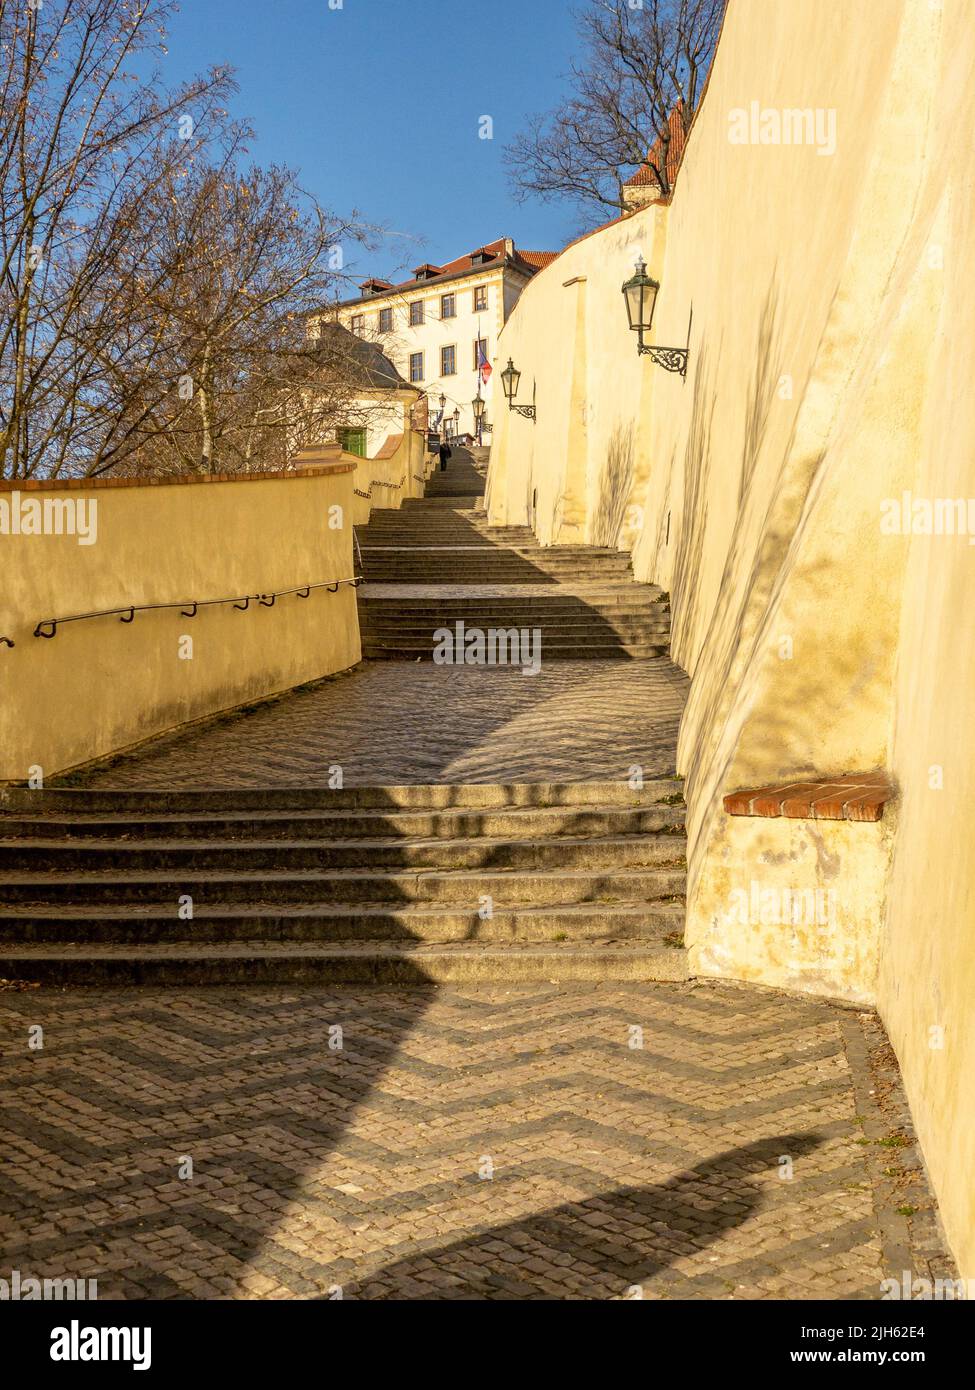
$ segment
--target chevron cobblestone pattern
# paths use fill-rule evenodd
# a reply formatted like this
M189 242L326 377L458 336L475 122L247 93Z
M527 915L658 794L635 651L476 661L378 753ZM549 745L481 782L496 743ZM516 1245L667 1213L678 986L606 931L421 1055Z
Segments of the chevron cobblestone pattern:
M98 1278L99 1298L333 1298L370 1299L877 1298L885 1274L950 1275L889 1048L874 1016L743 986L689 985L382 990L0 991L3 1107L0 1179L0 1276ZM29 1028L43 1026L43 1050L28 1050ZM178 1176L186 1156L193 1161L193 1179Z
M679 724L689 681L668 659L630 663L573 661L547 664L533 677L512 668L442 667L427 663L366 663L347 674L259 707L245 717L236 716L168 736L83 778L88 787L158 788L326 786L331 766L342 766L345 786L528 781L624 780L635 763L649 772L674 768Z

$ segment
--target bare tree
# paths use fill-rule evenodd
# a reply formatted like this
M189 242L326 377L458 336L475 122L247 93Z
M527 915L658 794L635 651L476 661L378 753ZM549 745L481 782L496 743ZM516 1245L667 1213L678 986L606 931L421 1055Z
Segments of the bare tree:
M132 381L119 364L152 329L140 312L139 269L150 253L143 237L142 209L176 168L190 164L224 119L223 103L233 86L227 70L220 70L171 91L164 88L152 61L162 50L163 23L173 7L171 0L56 0L0 0L0 475L16 477L95 471L111 450L112 421L128 416L129 404L118 392Z
M623 209L626 179L641 167L650 170L664 196L670 192L668 161L672 138L670 118L675 111L686 133L697 109L716 46L726 0L645 0L637 7L628 0L589 0L576 16L584 54L569 73L570 93L558 108L533 118L505 153L519 198L568 199L588 209Z
M297 444L318 441L341 412L352 385L331 365L327 371L306 336L309 313L340 297L345 256L364 232L325 213L287 169L246 167L247 127L228 119L224 104L234 88L228 69L219 68L173 91L162 84L157 65L173 0L0 0L0 476L88 476L112 472L209 471L280 467Z
M365 236L354 222L339 222L302 191L293 172L283 167L239 169L232 153L219 164L203 164L169 175L144 211L153 248L149 282L140 284L143 310L153 328L152 373L143 374L140 389L129 392L134 417L129 438L136 441L142 470L234 471L243 468L280 467L297 444L317 441L337 410L343 384L334 373L326 374L306 326L312 313L338 297L347 280L343 267L351 245Z

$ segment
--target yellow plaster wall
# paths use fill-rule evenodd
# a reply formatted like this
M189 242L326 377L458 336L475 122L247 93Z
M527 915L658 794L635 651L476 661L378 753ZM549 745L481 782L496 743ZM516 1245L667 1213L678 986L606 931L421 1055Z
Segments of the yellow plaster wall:
M383 439L371 458L355 458L355 474L353 500L353 524L357 527L367 526L374 509L398 509L407 498L423 497L426 481L432 471L433 456L427 453L425 434L409 428L409 411L404 411L395 431ZM395 440L399 439L393 450L386 449L390 438ZM370 496L358 496L360 492Z
M488 498L493 521L532 522L544 542L585 536L633 549L635 574L671 590L675 657L694 677L678 750L689 798L689 944L695 969L878 1002L896 1049L949 1236L965 1275L975 1275L975 1111L969 1079L975 1063L975 775L972 550L966 537L883 535L880 505L906 489L923 498L975 496L975 323L971 271L975 258L975 37L969 0L891 0L863 6L839 0L732 0L712 74L669 208L651 207L576 244L530 284L500 342L537 390L538 424L505 416L492 456ZM886 767L900 798L881 826L753 821L725 816L720 798L736 786ZM770 887L840 885L838 931L784 934L741 927L727 910L728 893L757 879ZM680 347L693 312L687 382L637 359L618 292L639 246L661 287L652 342ZM730 143L730 113L756 102L764 109L818 108L835 114L836 152L820 156L815 147ZM585 315L571 312L569 280L586 278ZM633 437L632 468L611 441ZM580 361L588 390L579 402Z
M131 624L109 617L63 625L51 641L31 635L39 620L137 604L198 600L271 592L352 575L352 459L307 471L257 480L42 490L23 495L39 498L97 499L97 541L85 547L73 535L0 536L0 634L14 639L15 647L0 649L0 780L22 782L38 767L46 778L179 725L353 666L361 659L355 588L314 591L308 599L279 598L273 608L204 608L191 620L174 611L139 613ZM179 659L180 640L193 637L193 659ZM330 508L340 523L336 529L329 525ZM0 495L11 500L10 484Z

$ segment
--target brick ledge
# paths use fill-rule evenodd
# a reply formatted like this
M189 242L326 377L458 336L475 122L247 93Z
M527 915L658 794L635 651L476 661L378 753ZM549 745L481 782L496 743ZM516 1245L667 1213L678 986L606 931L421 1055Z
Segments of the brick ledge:
M886 803L893 798L894 788L887 774L877 771L868 773L854 773L814 780L781 782L758 788L740 790L726 795L723 802L725 810L729 815L774 818L846 820L860 822L881 821Z
M353 456L344 456L338 462L320 463L299 463L294 467L285 470L231 474L194 474L131 476L103 476L72 478L34 479L0 479L0 494L16 492L22 493L101 490L146 487L162 487L297 480L304 478L352 473L357 465Z

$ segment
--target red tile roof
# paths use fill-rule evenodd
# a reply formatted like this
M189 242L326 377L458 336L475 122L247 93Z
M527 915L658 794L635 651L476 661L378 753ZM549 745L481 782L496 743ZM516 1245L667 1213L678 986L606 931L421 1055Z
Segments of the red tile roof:
M451 274L472 268L471 263L472 256L482 254L491 259L503 256L505 248L505 241L503 238L483 246L476 248L467 254L440 267L440 274Z
M560 253L556 252L530 251L518 251L517 256L535 269L543 269L557 258Z
M374 287L381 292L406 292L432 280L446 280L452 277L495 269L504 261L506 250L506 240L502 238L472 250L465 255L440 266L425 264L414 269L414 278L395 285L372 277L359 286L365 292ZM542 269L558 257L559 252L537 251L522 251L514 247L511 261L516 267L520 264L526 271L534 273ZM346 305L366 301L370 296L364 293L362 301L343 301ZM483 261L476 265L472 262L474 257L484 257Z
M683 118L683 102L679 102L671 112L668 120L669 132L669 147L667 151L665 168L668 185L672 188L681 162L687 138ZM663 139L658 137L648 155L648 163L643 164L626 182L626 187L659 186L659 180L650 164L660 167L663 156Z

